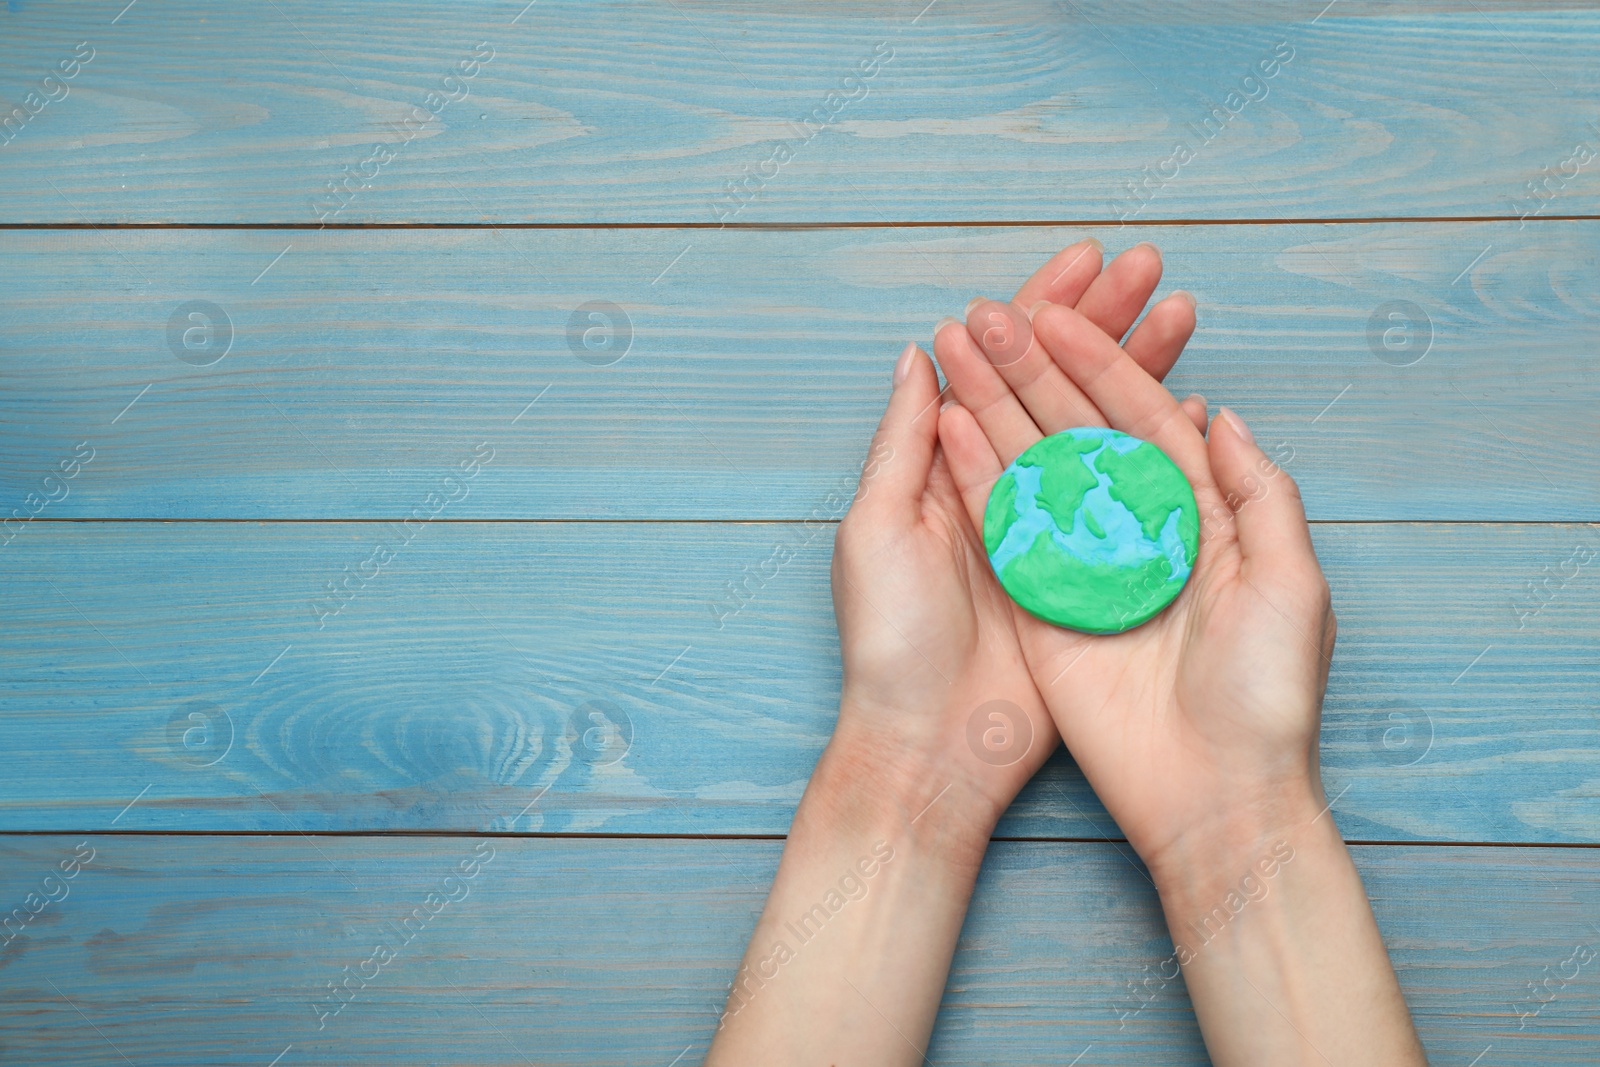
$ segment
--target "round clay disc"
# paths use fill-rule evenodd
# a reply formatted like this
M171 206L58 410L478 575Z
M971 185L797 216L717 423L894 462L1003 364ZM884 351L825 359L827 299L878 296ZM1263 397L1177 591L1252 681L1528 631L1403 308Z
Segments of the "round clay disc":
M1112 429L1080 426L1045 437L1018 456L997 481L987 502L983 534L991 565L1009 595L1027 611L1051 623L1086 633L1117 633L1141 625L1177 597L1192 571L1198 548L1198 511L1193 491L1181 470L1157 446Z

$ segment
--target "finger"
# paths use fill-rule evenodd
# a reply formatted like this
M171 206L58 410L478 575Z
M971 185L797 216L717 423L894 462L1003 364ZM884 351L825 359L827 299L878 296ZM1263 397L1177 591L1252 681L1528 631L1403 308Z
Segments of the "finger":
M970 411L959 404L950 404L939 415L939 440L950 474L975 529L981 534L989 493L1005 468L981 427Z
M1196 312L1194 297L1186 291L1177 290L1155 304L1124 342L1124 350L1153 378L1160 382L1169 373L1192 336L1196 326Z
M1088 237L1067 247L1050 259L1019 289L1012 302L1025 309L1042 299L1074 307L1101 271L1104 247L1097 238Z
M1115 340L1120 341L1141 313L1160 280L1162 272L1162 262L1159 250L1151 242L1141 242L1120 254L1094 279L1075 306L1086 318Z
M901 518L915 517L927 481L937 439L939 386L932 362L914 342L905 348L895 365L893 390L863 467L855 504L883 514L898 513Z
M1016 305L980 300L968 306L967 330L970 337L1015 396L1041 432L1048 435L1073 426L1101 426L1105 424L1100 414L1045 350L1033 340L1031 322Z
M1203 492L1216 493L1203 437L1169 392L1134 362L1122 349L1079 312L1051 304L1037 309L1032 322L1036 338L1105 417L1110 426L1156 445L1187 475L1198 497Z
M1188 395L1179 405L1201 433L1206 431L1208 422L1206 397L1197 393Z
M955 399L971 413L999 456L1008 463L1043 435L999 372L972 340L966 328L954 320L944 320L936 329L935 352Z
M1250 430L1237 415L1224 406L1212 422L1208 445L1218 486L1233 514L1237 540L1248 571L1259 571L1276 585L1301 581L1309 585L1321 579L1299 489L1291 476L1276 465L1255 443Z

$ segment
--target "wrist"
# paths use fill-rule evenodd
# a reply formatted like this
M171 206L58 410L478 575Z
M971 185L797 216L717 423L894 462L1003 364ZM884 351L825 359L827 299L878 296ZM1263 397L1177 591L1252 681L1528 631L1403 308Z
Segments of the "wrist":
M1320 790L1309 784L1272 790L1269 798L1227 805L1145 859L1168 916L1204 911L1231 894L1246 896L1264 878L1271 878L1298 853L1347 852Z
M942 777L938 759L916 758L916 744L894 742L892 732L871 729L847 706L796 811L770 895L734 981L708 1064L913 1063L921 1060L993 821L963 813L963 787Z
M1303 817L1247 822L1238 816L1209 848L1185 848L1165 858L1157 885L1175 951L1170 961L1180 968L1214 1064L1315 1062L1425 1064L1357 869L1331 817L1320 804Z
M838 729L820 758L796 816L795 829L824 828L829 833L864 839L870 837L906 842L913 854L925 857L963 877L975 875L1003 809L971 787L964 768L935 757L929 757L869 732L850 727L843 713Z

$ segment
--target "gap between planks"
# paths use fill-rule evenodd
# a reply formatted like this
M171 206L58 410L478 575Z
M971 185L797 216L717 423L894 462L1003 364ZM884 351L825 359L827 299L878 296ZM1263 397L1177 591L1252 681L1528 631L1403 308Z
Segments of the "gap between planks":
M90 829L84 830L0 830L0 841L14 837L149 837L153 838L226 837L275 838L321 837L336 838L487 838L555 840L688 841L787 841L787 834L572 832L545 831L429 830L311 830L290 832L259 830L145 830ZM1436 839L1373 839L1345 838L1346 846L1375 847L1423 847L1600 850L1600 842L1513 842ZM1007 835L990 837L991 842L1021 843L1128 844L1125 838L1082 836L1027 836Z
M500 222L496 223L440 222L309 223L301 222L0 222L0 230L324 230L500 230L504 229L553 230L702 229L764 231L887 229L1104 227L1261 226L1298 225L1360 225L1406 223L1428 224L1521 222L1548 223L1600 220L1600 214L1551 214L1529 217L1510 215L1249 218L1185 218L1141 219L1134 225L1119 219L967 220L796 222L702 222L680 221L638 222Z
M802 525L812 521L838 526L840 519L815 520L807 518L783 519L761 518L683 518L650 519L625 518L436 518L429 521L436 525L562 525L577 524L600 525ZM115 524L381 524L397 522L407 516L401 514L391 517L335 518L235 517L36 517L30 522L68 524L98 523ZM1307 519L1310 526L1426 526L1449 525L1476 526L1527 526L1531 527L1600 525L1600 520L1582 519L1517 520L1513 519Z

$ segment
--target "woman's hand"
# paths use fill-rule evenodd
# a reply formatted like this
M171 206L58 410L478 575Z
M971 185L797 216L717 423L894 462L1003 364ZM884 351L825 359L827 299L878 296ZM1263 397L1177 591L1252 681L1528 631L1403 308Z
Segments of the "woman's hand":
M1263 453L1242 421L1224 408L1204 437L1205 401L1193 396L1180 405L1150 374L1079 312L1050 304L1033 306L1030 329L984 331L990 322L1026 322L1017 309L975 307L976 324L944 326L935 339L936 352L959 402L941 414L940 438L974 529L981 529L990 490L1006 465L1042 436L1073 426L1109 426L1155 444L1182 469L1194 489L1201 524L1198 557L1184 591L1155 619L1118 635L1087 635L1053 626L1012 605L1015 625L1030 671L1062 737L1100 798L1151 870L1214 1063L1419 1063L1421 1052L1355 869L1325 807L1317 760L1320 710L1336 624L1295 482Z
M1150 622L1120 634L1092 636L1053 626L1012 605L1022 647L1054 719L1083 771L1136 850L1158 872L1170 851L1213 839L1231 821L1250 819L1286 825L1313 817L1323 803L1317 767L1318 723L1335 623L1295 483L1258 448L1242 422L1224 410L1203 438L1204 400L1195 396L1184 407L1080 313L1046 304L1033 316L1031 348L1014 362L991 361L967 330L947 325L936 338L936 350L961 404L942 412L941 436L971 520L980 529L990 489L1007 464L1042 436L1073 426L1110 426L1155 444L1183 470L1195 492L1201 524L1199 551L1191 576L1177 599Z

